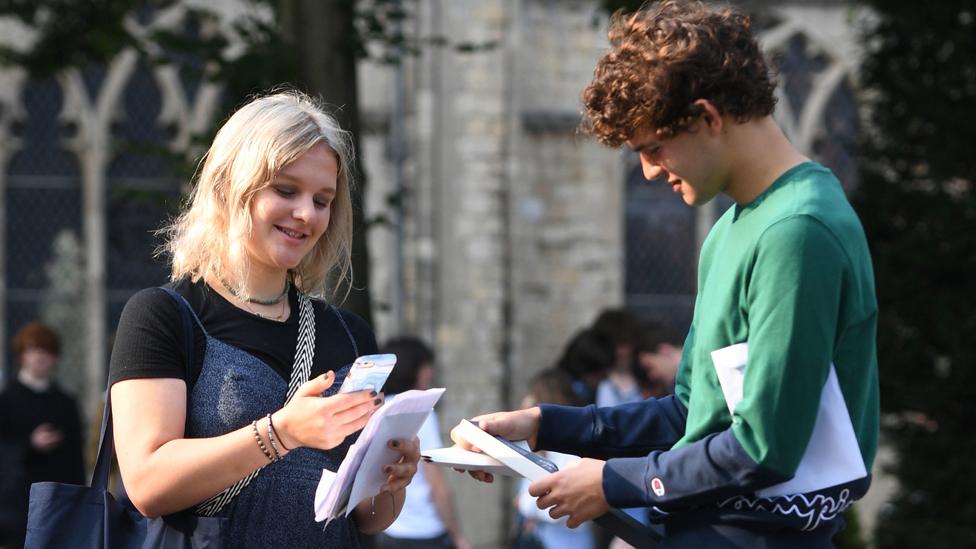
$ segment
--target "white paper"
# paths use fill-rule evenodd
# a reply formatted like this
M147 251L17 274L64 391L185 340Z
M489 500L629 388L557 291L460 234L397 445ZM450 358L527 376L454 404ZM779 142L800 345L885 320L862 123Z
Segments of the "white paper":
M716 350L711 353L713 363L730 414L734 412L734 408L742 400L744 374L747 358L748 343L742 343Z
M336 472L324 470L315 494L314 508L316 521L330 520L351 513L357 503L366 498L377 495L386 478L382 471L382 467L395 461L399 453L389 448L387 444L390 439L411 439L415 437L427 416L444 392L443 387L424 391L412 390L397 395L391 398L373 414L356 441L350 448Z
M456 446L433 449L423 452L422 457L426 462L440 466L476 471L482 471L516 477L521 476L499 461L485 454L462 449Z
M841 391L834 366L830 365L828 377L822 389L819 407L814 429L797 470L791 480L757 491L757 496L764 497L807 493L852 481L863 477L867 474L843 395ZM743 397L743 385L748 356L748 344L742 343L711 352L713 363L728 407L731 413Z
M547 476L551 473L532 461L506 445L468 420L463 418L455 428L455 434L459 436L498 461L518 475L534 481ZM523 441L514 443L525 449L529 448Z

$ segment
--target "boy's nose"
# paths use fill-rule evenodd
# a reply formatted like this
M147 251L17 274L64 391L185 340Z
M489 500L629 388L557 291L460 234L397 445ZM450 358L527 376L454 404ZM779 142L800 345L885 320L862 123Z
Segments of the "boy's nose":
M656 179L660 177L664 174L664 169L661 167L650 163L645 161L646 162L642 162L643 174L646 180L650 181Z

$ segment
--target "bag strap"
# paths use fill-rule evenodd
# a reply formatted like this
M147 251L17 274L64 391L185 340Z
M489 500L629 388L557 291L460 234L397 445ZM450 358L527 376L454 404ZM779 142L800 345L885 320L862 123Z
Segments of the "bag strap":
M309 380L315 349L315 323L314 312L311 300L305 293L298 292L299 325L294 366L291 373L288 392L286 398L286 403L292 398L299 387ZM240 494L243 490L268 464L265 464L230 487L206 500L195 507L195 512L200 515L207 516L213 516L219 513L235 498Z
M111 398L111 386L110 381L105 388L105 401L97 456L91 482L91 487L107 490L112 458L114 457L114 445ZM160 287L176 301L180 312L183 335L184 350L188 368L193 364L194 350L193 321L188 310L188 306L181 296L171 289L166 287Z
M102 490L107 490L109 473L112 456L114 455L114 445L111 412L111 395L110 386L106 389L106 393L100 436L99 447L95 466L90 484L92 488L98 488Z

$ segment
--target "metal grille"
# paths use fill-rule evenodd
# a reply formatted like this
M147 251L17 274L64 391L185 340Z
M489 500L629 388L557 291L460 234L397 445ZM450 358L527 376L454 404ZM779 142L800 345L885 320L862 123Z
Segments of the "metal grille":
M53 79L27 82L22 93L22 102L27 118L14 126L14 135L22 142L19 150L13 154L7 166L7 185L3 200L7 223L5 238L6 302L5 333L9 336L29 321L51 316L60 321L63 317L58 310L71 309L72 302L57 303L59 297L77 289L77 276L84 268L78 246L81 236L81 184L79 170L75 156L59 146L60 138L72 130L59 123L58 118L63 99L60 87ZM64 337L62 364L82 364L84 351L77 342ZM69 366L60 368L60 376L65 385L72 387L79 383L82 376ZM61 331L71 326L55 326ZM8 357L6 364L13 364L12 357Z
M636 154L628 152L630 168L627 173L625 212L626 263L625 272L625 288L627 305L641 316L670 324L678 330L686 329L690 323L694 299L697 256L695 212L681 200L681 196L660 181L645 181Z
M121 311L129 297L139 289L166 283L168 272L165 262L154 259L154 252L161 242L153 234L179 205L181 181L174 173L175 156L166 149L171 133L157 123L162 104L162 96L150 67L141 62L127 84L123 97L123 115L113 127L113 137L123 145L119 153L110 163L107 172L107 247L108 331L114 332Z

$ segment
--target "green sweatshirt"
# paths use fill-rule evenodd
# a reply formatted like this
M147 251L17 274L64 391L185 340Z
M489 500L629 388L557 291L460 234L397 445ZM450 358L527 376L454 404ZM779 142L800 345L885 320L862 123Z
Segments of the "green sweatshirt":
M675 393L688 410L686 429L675 449L727 428L731 422L734 436L751 458L762 467L787 476L794 475L813 432L823 389L833 366L865 469L870 471L877 445L879 409L875 335L877 308L870 257L862 227L835 177L825 168L809 161L786 172L750 204L730 208L717 222L703 245L699 269L699 286L693 325L688 335ZM717 376L711 352L741 343L748 343L748 356L740 397L731 414Z

